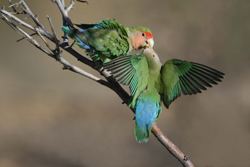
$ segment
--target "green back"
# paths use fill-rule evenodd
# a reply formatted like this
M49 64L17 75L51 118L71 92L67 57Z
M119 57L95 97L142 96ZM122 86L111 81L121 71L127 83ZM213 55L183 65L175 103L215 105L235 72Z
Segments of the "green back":
M76 25L82 28L86 28L87 29L83 32L78 31L74 31L74 33L82 42L91 47L90 51L88 51L88 54L92 55L96 54L96 51L107 57L112 59L117 57L120 56L127 55L133 48L129 40L128 35L127 28L116 21L112 21L108 19L109 20L104 20L97 24L88 24Z
M163 102L167 109L171 103L183 93L185 95L190 95L198 93L201 93L201 90L206 90L206 87L212 87L211 83L212 84L217 84L217 82L221 82L220 78L223 78L223 73L212 68L204 65L192 62L176 59L171 59L165 63L161 70L161 75L162 81L161 86L159 91L161 94L161 98Z
M125 38L128 36L127 32L126 27L114 20L112 21L109 19L105 20L100 21L100 23L96 23L82 24L78 25L80 24L74 24L77 26L82 29L86 29L93 28L100 29L115 30L119 32L119 34Z

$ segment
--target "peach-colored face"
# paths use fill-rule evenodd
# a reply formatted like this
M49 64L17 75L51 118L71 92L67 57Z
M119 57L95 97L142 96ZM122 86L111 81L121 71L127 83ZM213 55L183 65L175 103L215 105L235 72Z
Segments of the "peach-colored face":
M131 39L132 44L135 50L139 50L145 47L146 46L148 46L152 48L154 44L153 35L149 32L139 31L135 36L135 37Z

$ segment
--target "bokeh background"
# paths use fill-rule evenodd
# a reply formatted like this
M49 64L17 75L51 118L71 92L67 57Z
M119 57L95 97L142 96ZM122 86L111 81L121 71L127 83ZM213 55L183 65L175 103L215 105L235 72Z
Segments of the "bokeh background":
M29 166L44 167L98 167L123 166L140 167L153 166L178 167L182 166L152 135L147 143L140 144L136 142L134 135L134 128L133 113L126 107L115 93L97 83L69 71L62 70L62 65L47 56L24 40L17 43L15 42L21 37L2 21L0 21L0 78L0 167L25 167ZM136 0L89 0L89 5L78 3L70 13L70 17L74 23L82 23L97 22L105 18L115 19L124 25L129 26L138 25L148 27L153 31L155 43L155 49L163 64L167 59L176 58L197 62L211 66L225 73L225 78L222 83L198 95L188 96L182 96L173 103L168 110L164 107L161 115L157 122L162 131L188 156L197 167L243 167L250 166L249 158L250 152L250 66L250 1L246 0L237 1L233 0L194 0L190 1L180 0ZM26 0L33 13L38 14L40 22L50 30L46 15L50 15L59 37L63 34L60 28L62 24L60 13L56 5L50 1L32 0ZM99 76L96 72L77 61L65 51L63 55L69 61L87 71ZM0 6L8 6L8 0L1 0ZM84 51L74 46L83 55ZM28 23L32 23L31 19L27 19ZM28 16L19 16L23 18Z

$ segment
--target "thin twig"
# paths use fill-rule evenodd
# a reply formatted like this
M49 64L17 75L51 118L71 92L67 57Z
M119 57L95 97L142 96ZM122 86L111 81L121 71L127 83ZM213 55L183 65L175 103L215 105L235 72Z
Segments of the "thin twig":
M19 42L22 41L24 39L26 39L26 37L23 37L21 38L15 42ZM37 34L38 33L34 33L29 36L33 36Z
M43 36L42 36L38 30L37 29L37 33L46 45L53 53L53 50L47 42Z
M65 6L62 4L65 4L60 2L62 1L58 0L54 0L54 1L58 6L58 7L62 14L63 18L64 21L65 19L65 21L68 25L69 26L73 26L72 22L71 21L68 17L68 13L65 9ZM63 1L64 3L64 0Z
M57 39L54 27L52 23L51 19L47 14L47 17L49 21L53 35L54 38ZM55 40L56 45L57 49L59 49L59 45L58 40Z
M55 40L56 46L55 50L52 50L55 55L57 56L57 60L60 60L62 56L60 55L62 54L57 54L55 53L60 51L58 40ZM49 21L53 35L54 38L57 39L53 24L52 23L52 22L49 16L47 14L47 17Z
M37 26L38 27L42 29L44 32L49 34L47 30L45 28L38 20L38 19L32 12L28 6L24 1L25 0L20 0L20 1L22 4L23 8L22 8L24 12L25 12L30 16Z
M87 59L78 53L73 49L69 45L67 40L60 42L56 37L52 23L50 19L49 19L53 35L50 34L43 26L33 14L29 8L23 0L20 0L20 2L15 4L11 4L11 7L17 6L22 3L24 12L26 12L33 20L37 24L37 28L34 27L26 23L19 19L9 12L1 8L0 11L3 20L25 39L26 39L32 44L45 53L51 57L57 60L62 64L63 64L64 68L82 75L91 79L103 85L108 87L117 93L122 100L126 101L129 97L128 93L113 79L107 71L102 69L98 69L102 74L108 81L108 82L101 79L71 64L62 57L62 52L58 46L59 46L74 56L79 60L85 64L93 68L94 66L93 62ZM152 132L162 145L174 156L181 162L183 166L188 167L194 167L188 156L186 156L166 137L154 123L153 125ZM53 53L48 51L39 45L39 43L35 40L27 33L10 21L7 17L11 18L18 23L30 29L38 34L42 38L46 45ZM74 26L68 17L68 12L71 11L64 8L64 0L54 0L63 15L64 25ZM56 44L56 49L54 50L51 48L43 37L44 36ZM86 2L81 0L76 0L79 1ZM70 10L72 5L70 5Z
M75 4L75 0L71 0L71 2L69 6L68 6L66 10L67 14L72 8L73 10L73 8Z
M41 27L41 28L45 29L42 24L41 25L37 18L36 16L35 18L35 16L32 12L28 6L24 1L25 0L20 0L20 4L21 3L23 7L20 8L24 9L22 10L26 12L24 13L26 13L30 16L37 26L37 27Z
M30 35L25 32L20 28L17 26L6 17L7 16L2 15L2 19L18 33L26 39L32 44L45 53L51 57L55 59L57 59L57 56L48 51L42 47L40 45L37 41L33 39ZM64 65L64 69L68 69L72 71L82 75L88 78L108 87L110 87L110 84L107 82L81 69L80 68L70 64L70 63L61 57L60 61L59 62ZM51 48L47 43L46 41L38 31L38 34L44 41L49 48ZM61 51L57 53L60 54L61 54Z
M74 56L78 60L87 65L93 68L94 66L93 62L90 60L86 58L74 50L73 48L69 47L68 42L66 41L60 42L58 39L58 42L61 48L62 48L69 53ZM4 9L0 9L0 13L1 13L6 16L12 19L18 23L19 24L31 30L36 33L36 28L23 21L18 18L9 12L8 12ZM50 33L46 32L45 33L42 29L38 28L38 30L40 33L40 34L44 36L51 41L55 43L54 38Z
M16 13L17 13L17 12L14 6L12 6L13 11ZM12 1L10 0L9 1L10 5L13 5Z
M18 5L22 3L21 1L23 0L20 0L20 2L14 4L10 3L12 4L8 7L13 7L14 6L18 7ZM9 0L9 2L10 2L10 1Z
M12 14L3 9L0 9L0 13L1 13L7 16L15 21L21 25L35 32L35 28L27 23L21 20Z

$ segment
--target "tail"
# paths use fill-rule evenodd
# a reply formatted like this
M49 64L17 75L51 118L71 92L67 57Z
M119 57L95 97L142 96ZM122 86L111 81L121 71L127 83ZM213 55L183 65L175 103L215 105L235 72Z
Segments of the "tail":
M83 32L86 30L80 30L73 27L61 26L61 28L69 37L75 41L76 41L76 43L80 48L85 49L90 49L90 48L87 44L87 40L84 35Z
M141 101L138 101L136 105L135 120L136 118L135 131L135 135L136 139L139 143L146 142L148 141L154 121L157 119L161 111L161 109L158 103L152 103L148 98L145 102L145 100Z

